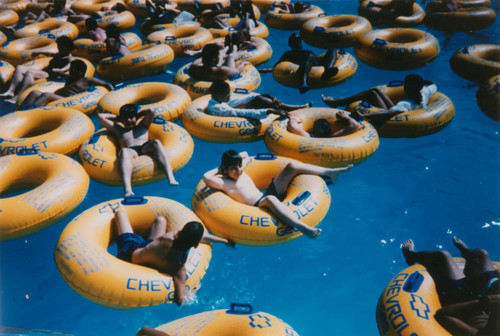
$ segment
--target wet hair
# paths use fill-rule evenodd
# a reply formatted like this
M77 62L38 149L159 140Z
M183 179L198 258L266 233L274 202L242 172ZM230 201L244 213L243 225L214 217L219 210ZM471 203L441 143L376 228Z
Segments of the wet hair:
M179 233L177 238L174 241L172 247L174 249L182 251L186 251L192 247L197 247L204 234L204 229L203 225L199 222L195 221L191 221L186 224Z
M115 4L112 8L114 10L118 12L118 13L122 13L122 12L126 11L126 9L125 5L121 3L119 3Z
M231 92L230 91L230 85L226 82L222 80L218 80L213 82L209 89L209 91L212 96L214 95L218 96L222 95L226 95Z
M290 48L295 49L299 49L301 48L302 40L299 34L295 33L294 33L292 34L291 34L288 40L288 44Z
M422 99L422 96L420 92L424 85L424 80L421 76L414 74L410 74L405 77L404 84L404 91L407 96L411 99L417 103L421 103Z
M72 39L66 36L61 36L57 38L56 41L58 48L65 48L69 50L71 52L75 47Z
M75 72L82 73L84 74L87 70L87 66L85 62L81 60L77 59L75 60L73 60L70 64L70 74Z
M329 122L325 119L321 118L322 119L318 119L314 122L312 132L311 132L313 137L318 138L327 138L332 136L331 126Z
M130 103L122 106L119 111L119 116L122 117L131 117L136 115L139 109L139 108L138 104L134 103Z
M111 38L118 39L120 38L120 31L118 27L114 24L107 25L105 29L107 38Z
M301 13L305 8L305 7L303 3L299 1L294 4L294 11L297 13Z
M97 22L95 18L90 17L85 20L85 25L87 29L87 30L91 31L97 29L98 25L97 26Z
M231 149L223 153L221 161L221 165L220 168L222 173L225 174L227 169L228 168L234 166L240 166L242 163L242 159L238 152L235 152L237 151Z
M216 44L210 43L211 44L206 44L203 48L201 53L201 57L203 65L209 65L213 63L213 58L218 58L219 52L219 48Z

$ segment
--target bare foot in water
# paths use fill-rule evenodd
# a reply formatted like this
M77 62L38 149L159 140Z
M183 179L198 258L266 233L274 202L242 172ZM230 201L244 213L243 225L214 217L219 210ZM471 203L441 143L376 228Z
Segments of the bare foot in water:
M454 244L460 251L462 255L462 257L466 257L465 256L469 250L469 249L465 243L463 241L456 237L453 237L452 239Z
M312 229L305 231L301 231L311 239L315 239L321 234L322 230L323 229L318 229L310 228Z
M179 181L178 183L175 179L171 179L170 181L169 179L169 184L173 186L175 186L179 185Z
M408 265L410 266L414 264L415 264L415 260L413 258L413 253L415 252L414 248L414 244L412 240L410 239L406 241L401 245L401 246L403 254Z
M12 103L10 104L15 104L17 100L17 97L13 97L9 99L4 100L6 101L4 102Z

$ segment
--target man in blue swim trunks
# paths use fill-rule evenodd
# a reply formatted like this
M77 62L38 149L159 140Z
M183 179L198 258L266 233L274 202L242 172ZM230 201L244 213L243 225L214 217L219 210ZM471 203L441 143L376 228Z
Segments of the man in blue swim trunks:
M202 224L195 221L188 222L181 230L169 230L167 221L165 217L161 216L156 217L151 225L148 240L134 233L126 211L124 209L120 209L115 212L115 222L118 235L117 244L118 252L117 257L122 260L156 269L160 272L172 276L175 290L174 297L174 302L181 306L186 302L186 290L185 286L186 272L184 265L187 259L189 249L193 247L196 248L200 242L208 243L217 242L221 242L226 244L231 247L234 247L234 243L226 239L217 237L206 233Z
M258 189L248 174L245 173L243 169L247 165L249 158L246 152L237 153L235 150L229 150L223 153L220 166L209 171L204 174L203 180L209 187L223 191L230 197L239 202L249 205L265 208L277 217L283 223L289 225L298 230L310 238L317 238L321 232L321 229L311 227L296 218L296 215L281 201L286 197L286 192L290 183L295 176L299 174L309 174L327 176L334 179L339 173L344 172L350 169L352 165L340 168L327 168L304 163L297 161L289 163L273 180L264 194Z
M131 184L131 179L133 167L133 160L141 155L148 155L154 158L157 163L168 178L170 185L178 185L179 183L175 180L168 156L160 140L156 139L149 139L148 131L154 118L154 112L149 109L138 112L138 104L125 104L120 109L119 116L108 113L98 113L97 117L99 122L116 137L120 144L119 159L120 169L124 186L125 197L133 196Z
M488 254L485 250L468 248L464 242L453 236L453 243L460 251L465 261L465 266L463 271L457 266L449 252L440 250L424 251L415 251L413 240L408 240L402 244L402 251L408 265L419 263L425 267L434 281L439 299L443 308L437 311L435 318L447 330L454 335L498 335L499 308L500 298L499 272L495 269ZM490 333L496 327L497 333Z

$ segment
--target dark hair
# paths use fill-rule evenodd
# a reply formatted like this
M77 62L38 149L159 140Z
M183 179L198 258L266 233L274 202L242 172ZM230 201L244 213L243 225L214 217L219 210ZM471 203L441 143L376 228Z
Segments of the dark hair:
M121 117L130 116L134 116L137 114L139 107L137 103L130 103L128 104L122 105L119 111L119 116Z
M192 247L197 247L204 234L204 229L203 225L199 222L195 221L191 221L186 224L179 233L177 238L174 241L172 247L174 249L182 251L186 251Z
M201 57L203 65L211 64L213 59L218 57L219 53L219 48L216 44L210 43L211 44L206 44L203 48L201 53Z
M114 24L107 25L105 29L107 38L113 38L117 39L120 38L120 31L118 27Z
M112 8L113 9L119 13L121 13L125 11L126 9L125 5L121 3L119 3L115 4Z
M305 7L303 3L299 1L294 4L294 11L297 13L301 13L304 9Z
M85 20L85 23L87 30L91 31L97 29L98 25L97 26L97 22L95 18L90 17Z
M299 34L295 33L291 34L288 40L288 45L293 49L297 49L301 47L302 40Z
M313 126L312 133L311 131L313 137L318 138L326 138L331 137L332 134L331 127L330 123L325 119L318 119L314 122Z
M226 169L232 166L240 166L242 163L242 159L238 152L235 152L237 151L231 149L223 153L221 160L221 164L220 168L222 173L225 174Z
M420 92L424 85L424 80L421 76L414 74L410 74L405 77L404 84L404 91L407 96L415 102L420 104L422 100L422 96Z
M222 80L217 80L213 82L209 89L210 94L213 95L220 95L224 94L225 95L229 93L230 93L230 85L226 82Z
M67 48L70 51L72 51L75 47L72 39L66 36L61 36L57 38L56 41L58 48L65 47L63 48Z
M75 71L81 73L85 73L87 70L87 65L84 61L77 59L75 60L73 60L70 64L70 73L74 73Z

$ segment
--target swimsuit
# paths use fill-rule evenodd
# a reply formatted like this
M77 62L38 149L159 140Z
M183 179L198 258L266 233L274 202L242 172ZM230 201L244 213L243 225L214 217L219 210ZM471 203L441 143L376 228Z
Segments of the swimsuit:
M495 270L496 271L488 271L473 277L467 277L457 280L447 279L440 284L435 286L442 306L446 306L451 304L475 300L488 295L500 294L499 279L499 272Z
M254 204L254 206L258 206L258 205L263 198L267 196L274 196L278 198L281 202L284 198L284 195L280 195L278 192L274 183L274 178L269 185L267 189L263 194Z
M127 148L131 149L136 151L139 156L144 155L143 151L144 147L153 142L155 141L153 140L149 140L142 145L126 147Z
M117 242L118 252L117 257L122 260L129 262L131 262L132 255L135 250L139 248L143 248L153 241L153 239L149 239L145 240L140 236L134 233L123 233L118 237Z

